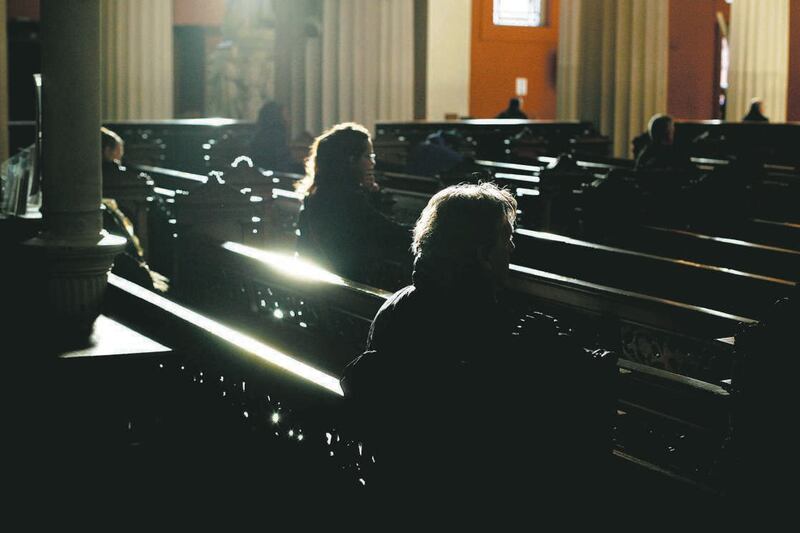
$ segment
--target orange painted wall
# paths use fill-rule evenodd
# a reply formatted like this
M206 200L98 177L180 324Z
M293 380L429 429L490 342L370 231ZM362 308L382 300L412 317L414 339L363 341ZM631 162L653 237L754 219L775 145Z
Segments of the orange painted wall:
M173 0L173 15L174 25L218 26L221 26L224 18L225 4L224 0Z
M790 5L790 33L789 37L790 41L789 54L789 70L787 112L787 121L800 121L800 0L791 0Z
M528 77L528 95L524 98L523 109L530 118L554 119L556 111L556 54L558 38L558 0L548 0L547 27L531 28L494 26L492 22L492 0L473 0L470 88L470 115L476 118L490 118L506 108L509 99L515 95L515 78Z
M39 0L7 0L6 6L8 19L20 18L34 20L39 20L40 16L40 4Z
M717 118L718 101L719 55L717 50L719 35L716 14L720 10L728 22L730 7L724 0L669 0L669 40L667 112L677 118L686 119L706 119Z

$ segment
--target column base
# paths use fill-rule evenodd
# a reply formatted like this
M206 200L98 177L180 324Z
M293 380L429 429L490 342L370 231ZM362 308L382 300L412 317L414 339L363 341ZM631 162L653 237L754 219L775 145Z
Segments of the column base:
M27 267L26 277L29 281L25 307L28 311L24 330L35 337L30 338L31 344L51 348L70 348L86 343L90 337L95 320L100 313L107 284L107 277L116 256L124 250L127 239L102 231L96 242L74 242L49 238L42 234L23 243L22 247Z

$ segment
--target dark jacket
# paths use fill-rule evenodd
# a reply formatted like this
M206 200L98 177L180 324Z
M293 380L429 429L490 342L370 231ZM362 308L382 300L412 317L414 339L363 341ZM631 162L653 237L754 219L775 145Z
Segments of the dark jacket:
M537 314L514 319L479 281L442 285L419 279L415 272L415 284L398 291L381 307L372 324L366 351L345 369L342 388L367 442L372 443L378 463L377 486L391 492L401 487L413 494L449 494L458 501L477 499L497 502L518 496L531 497L534 491L518 492L519 483L533 484L552 495L568 493L592 453L585 453L585 446L597 451L598 427L609 421L585 409L584 394L593 397L601 410L609 406L596 397L590 375L591 357L548 316ZM601 429L602 450L609 452L608 435Z
M297 250L300 255L314 260L337 274L350 280L373 285L376 269L384 259L410 263L408 250L410 243L409 231L385 217L370 204L365 194L357 190L349 192L330 191L320 188L305 199L298 223L299 231Z
M667 170L686 171L693 169L690 159L684 154L675 149L674 145L668 145L656 144L651 141L638 155L635 161L635 169Z
M743 118L742 121L763 122L769 122L769 118L765 116L757 109L751 108L748 112Z

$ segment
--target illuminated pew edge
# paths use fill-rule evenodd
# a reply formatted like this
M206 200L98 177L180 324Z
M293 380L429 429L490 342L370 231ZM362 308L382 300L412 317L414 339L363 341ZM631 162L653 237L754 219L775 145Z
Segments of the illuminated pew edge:
M167 299L118 276L113 274L109 274L109 284L162 309L184 320L202 328L213 335L270 363L291 373L326 389L342 397L343 392L339 383L339 379L310 366L264 343Z

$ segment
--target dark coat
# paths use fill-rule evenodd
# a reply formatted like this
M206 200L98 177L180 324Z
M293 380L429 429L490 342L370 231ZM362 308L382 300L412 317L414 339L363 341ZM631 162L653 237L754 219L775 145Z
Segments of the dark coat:
M763 122L769 122L768 117L764 116L759 110L755 108L751 108L747 114L743 117L742 121Z
M586 447L596 450L599 432L601 454L609 455L610 446L605 419L585 409L584 395L592 396L598 408L609 407L594 394L589 371L591 357L569 336L559 329L553 318L539 314L513 319L479 281L442 286L421 281L415 273L415 284L398 291L383 305L373 321L366 352L347 367L341 386L368 443L372 444L380 467L373 483L388 493L399 490L432 498L445 492L459 502L479 500L492 506L516 498L530 499L540 488L555 498L570 493L572 498L592 483L575 486L576 476L592 476L584 465L596 458ZM520 483L533 489L519 492Z
M638 155L635 162L635 169L666 170L687 171L693 168L692 164L689 158L684 154L675 149L674 145L668 145L656 144L651 141Z
M357 190L345 192L320 188L305 199L298 223L300 232L297 243L297 250L300 255L312 259L339 275L350 280L369 284L373 282L376 268L385 259L410 262L408 250L410 243L410 234L408 230L385 217L370 204L365 194Z

